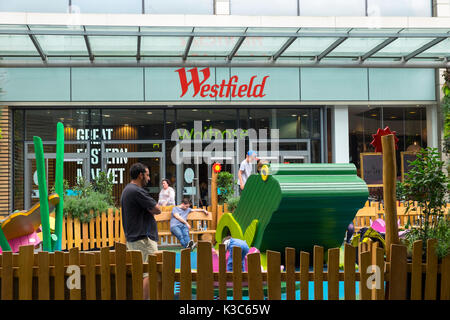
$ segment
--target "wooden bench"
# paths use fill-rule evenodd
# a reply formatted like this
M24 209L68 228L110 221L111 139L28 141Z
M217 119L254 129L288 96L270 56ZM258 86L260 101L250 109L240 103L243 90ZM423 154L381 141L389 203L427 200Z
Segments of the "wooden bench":
M358 211L353 221L354 229L355 232L358 232L361 228L365 227L369 227L373 221L377 219L377 215L376 208L374 207L364 207Z
M191 238L194 242L198 242L199 240L203 240L210 241L214 238L216 230L211 230L212 218L213 220L211 212L207 215L202 212L190 212L187 218L187 222L190 224L191 228L189 231ZM157 222L158 233L159 237L158 245L167 246L175 245L179 245L178 239L171 233L170 228L170 221L172 217L172 210L173 206L168 207L162 207L162 212L158 215L154 215Z

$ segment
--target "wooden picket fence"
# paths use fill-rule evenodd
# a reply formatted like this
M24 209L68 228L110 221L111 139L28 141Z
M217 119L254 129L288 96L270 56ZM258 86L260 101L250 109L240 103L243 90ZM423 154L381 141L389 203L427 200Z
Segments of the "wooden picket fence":
M62 244L62 250L68 250L72 248L78 248L83 251L98 249L102 247L112 247L115 242L126 242L122 224L121 209L109 209L108 212L99 212L96 217L90 220L89 223L81 223L79 219L75 219L70 216L64 217L63 221ZM216 228L218 220L227 209L226 204L217 206L215 210L210 206L205 208L212 213L212 218L208 225L201 224L201 227L207 227L208 231L196 231L193 239L197 242L199 234L208 233L214 238ZM168 223L171 219L160 221L157 219L157 226L160 233L160 245L177 244L178 240L170 235L170 230L168 228ZM189 221L195 231L198 227L197 222L201 222L200 218L193 221ZM162 207L162 212L167 212L171 211L172 207ZM171 241L166 240L169 236ZM169 235L166 233L169 230Z
M125 243L125 235L123 230L121 214L121 210L117 209L108 209L108 212L103 212L97 213L96 217L90 220L89 223L81 223L79 219L73 218L69 215L63 219L62 241L62 250L68 250L72 248L78 248L83 251L98 249L102 247L113 247L115 242L121 242Z
M197 270L191 270L190 249L181 250L181 263L179 271L175 269L175 252L167 251L154 255L149 255L147 264L142 262L142 254L138 251L127 251L124 243L116 243L113 251L106 247L97 252L80 252L78 248L73 248L68 252L49 253L45 252L33 253L33 246L22 246L18 254L7 252L0 256L1 299L38 300L96 300L125 299L142 300L144 295L142 281L144 272L149 272L149 299L171 300L177 298L185 300L196 300L227 299L227 286L232 288L233 300L243 299L243 287L248 288L248 297L253 300L279 300L282 296L282 283L288 300L296 299L296 289L300 288L300 300L308 300L309 282L314 282L314 300L324 299L324 281L327 281L327 295L330 300L339 300L339 282L344 282L344 300L378 300L389 299L436 300L450 300L450 254L439 263L434 250L436 240L429 240L427 244L426 263L422 262L422 241L415 242L411 263L407 260L406 246L392 245L390 262L385 262L383 250L374 243L360 245L358 253L359 269L355 270L356 248L349 245L345 247L343 272L339 270L339 248L328 250L328 265L324 272L324 248L315 245L312 260L312 272L310 268L310 253L300 252L299 260L300 268L296 270L296 251L290 247L285 249L285 270L281 271L281 252L267 251L267 271L261 271L260 253L248 254L248 272L242 272L240 263L233 264L233 272L226 272L225 245L219 245L219 272L213 272L211 254L211 243L199 242L197 257ZM379 268L379 281L387 284L371 289L365 285L372 272L371 264ZM71 272L79 267L81 277L77 287ZM234 261L239 261L241 254L240 247L233 250ZM359 280L359 297L354 293ZM70 290L67 283L74 285ZM176 284L179 289L175 294Z

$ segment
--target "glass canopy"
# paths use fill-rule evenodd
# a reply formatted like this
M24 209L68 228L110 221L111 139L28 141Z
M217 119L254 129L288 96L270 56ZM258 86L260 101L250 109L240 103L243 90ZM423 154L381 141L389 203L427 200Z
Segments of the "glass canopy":
M16 65L39 62L44 66L57 60L61 67L65 63L69 66L75 63L85 62L94 67L98 61L114 61L137 66L154 61L183 65L200 61L204 64L224 62L230 64L239 62L239 66L243 66L266 62L274 66L287 61L297 64L311 62L319 66L331 60L336 64L346 62L345 66L362 66L375 62L382 66L407 66L423 62L435 62L437 67L448 67L450 58L450 29L416 29L404 28L400 29L366 28L256 28L232 27L228 28L212 27L137 27L83 26L0 25L0 66L7 66L12 60Z

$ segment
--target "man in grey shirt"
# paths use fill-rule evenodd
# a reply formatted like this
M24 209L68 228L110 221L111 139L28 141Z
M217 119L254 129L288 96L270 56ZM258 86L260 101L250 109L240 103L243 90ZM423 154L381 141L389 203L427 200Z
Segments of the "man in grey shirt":
M247 153L246 159L245 159L241 162L238 174L238 182L241 191L243 190L246 182L248 178L251 175L252 171L252 167L251 162L255 160L257 155L255 151L251 150L250 149Z

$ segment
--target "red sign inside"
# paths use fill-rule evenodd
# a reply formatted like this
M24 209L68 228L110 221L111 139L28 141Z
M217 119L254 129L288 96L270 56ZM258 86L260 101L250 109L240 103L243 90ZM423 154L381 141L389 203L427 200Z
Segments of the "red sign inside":
M239 98L247 97L260 98L265 97L264 90L268 76L263 77L262 81L258 83L257 76L252 76L249 83L239 83L239 78L236 74L227 80L223 80L220 84L209 85L204 83L210 78L210 68L204 68L199 71L196 67L187 71L183 68L176 70L179 75L182 92L180 96L181 98L187 93L189 86L192 85L194 92L193 97L195 97L199 94L203 98L209 97L213 98L218 97L224 98L235 97L241 97ZM191 80L187 82L187 72L191 73ZM201 76L202 80L200 80L200 72Z

